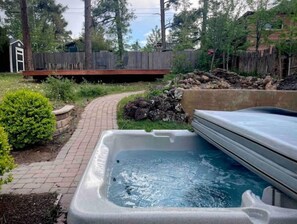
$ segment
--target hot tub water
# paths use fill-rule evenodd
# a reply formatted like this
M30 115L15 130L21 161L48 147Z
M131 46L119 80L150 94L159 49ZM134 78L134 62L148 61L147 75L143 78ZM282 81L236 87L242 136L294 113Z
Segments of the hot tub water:
M107 192L108 199L117 205L125 207L226 207L239 207L241 202L241 196L243 192L249 189L256 194L261 196L263 189L270 185L231 158L219 150L213 149L200 149L196 151L125 151L118 153L112 165Z

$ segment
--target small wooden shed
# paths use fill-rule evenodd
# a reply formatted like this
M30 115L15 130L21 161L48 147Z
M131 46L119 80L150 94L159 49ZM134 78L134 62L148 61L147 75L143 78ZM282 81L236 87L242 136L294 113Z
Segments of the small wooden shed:
M25 70L24 59L24 46L21 40L10 39L9 49L10 59L10 72L14 73L15 72L20 72Z

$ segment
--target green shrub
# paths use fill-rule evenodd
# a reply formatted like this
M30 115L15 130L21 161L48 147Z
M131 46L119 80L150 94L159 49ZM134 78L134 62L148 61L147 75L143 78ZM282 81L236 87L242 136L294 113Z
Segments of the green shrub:
M82 97L96 97L100 96L105 95L107 94L106 90L99 84L93 84L87 83L85 80L85 82L81 84L79 91L79 96Z
M173 58L172 73L177 74L184 74L188 72L193 71L193 67L189 61L187 59L186 55L181 52L179 52L175 54Z
M150 99L153 97L162 95L165 89L164 86L149 86L149 89L145 98Z
M17 92L11 93L6 94L0 104L0 123L5 129L8 134L9 141L12 146L17 149L26 147L25 146L51 139L53 134L55 130L55 117L52 111L52 107L50 104L48 99L39 93L26 90L18 90Z
M198 61L197 68L202 71L209 71L210 67L211 61L212 56L207 54L207 51L206 50L202 50L198 52Z
M12 179L11 175L4 177L3 175L13 169L15 166L13 158L10 155L10 150L11 150L10 146L8 142L8 137L3 128L4 127L0 127L0 190L2 185L7 183L11 181Z
M163 90L157 89L151 89L153 90L149 90L149 91L146 98L149 99L153 98L151 97L159 96L163 94Z
M52 100L58 101L62 101L66 102L73 101L75 98L75 91L74 84L75 84L72 80L66 79L64 79L60 77L48 77L45 83L45 89L46 97L50 98Z

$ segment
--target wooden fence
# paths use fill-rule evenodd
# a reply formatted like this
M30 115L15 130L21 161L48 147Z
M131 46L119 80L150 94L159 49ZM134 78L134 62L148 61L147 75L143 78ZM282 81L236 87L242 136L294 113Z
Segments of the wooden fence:
M175 60L178 59L183 60L185 65L191 65L191 67L196 68L198 60L198 51L192 51L174 52L126 52L122 58L123 65L119 66L118 56L112 52L93 52L93 69L118 69L120 68L133 70L134 69L145 69L149 70L156 69L171 69ZM231 69L237 71L247 73L253 73L256 69L256 61L258 61L258 74L269 74L279 76L280 74L280 68L282 76L286 76L288 64L286 57L282 56L279 60L277 49L267 49L269 50L262 51L257 58L255 52L244 52L232 57L231 64ZM63 53L35 53L33 58L35 70L84 70L84 60L85 52L75 52L67 53L61 52ZM291 64L292 72L297 72L297 57L294 57Z
M123 64L122 66L119 66L119 62L118 57L115 53L109 52L93 52L93 69L117 69L120 67L126 69L171 69L176 55L184 55L184 60L188 63L194 67L196 67L197 59L197 51L185 51L183 52L150 52L152 53L144 52L129 52L125 53L122 60ZM75 52L67 53L61 52L63 53L35 53L33 57L33 61L35 70L48 70L55 69L80 70L84 69L84 60L85 52Z
M260 52L257 58L256 52L244 52L232 57L232 67L231 65L232 70L238 71L246 73L252 73L256 71L256 66L258 66L257 71L258 73L263 75L268 74L277 76L281 76L283 77L287 75L288 71L288 61L285 55L280 57L279 58L278 51L275 48L269 49ZM291 74L297 71L297 57L293 57L291 67Z

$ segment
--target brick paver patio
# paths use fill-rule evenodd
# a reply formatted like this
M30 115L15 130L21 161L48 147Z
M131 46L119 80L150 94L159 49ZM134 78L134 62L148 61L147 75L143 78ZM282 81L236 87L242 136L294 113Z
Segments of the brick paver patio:
M25 194L33 193L56 192L63 194L61 201L61 204L64 209L68 208L74 192L84 171L102 131L112 129L117 129L116 114L117 103L124 97L142 92L129 92L101 97L94 100L86 107L78 124L77 128L67 143L63 147L54 161L34 163L27 165L21 165L13 170L13 182L3 186L1 192L2 194L6 193Z

